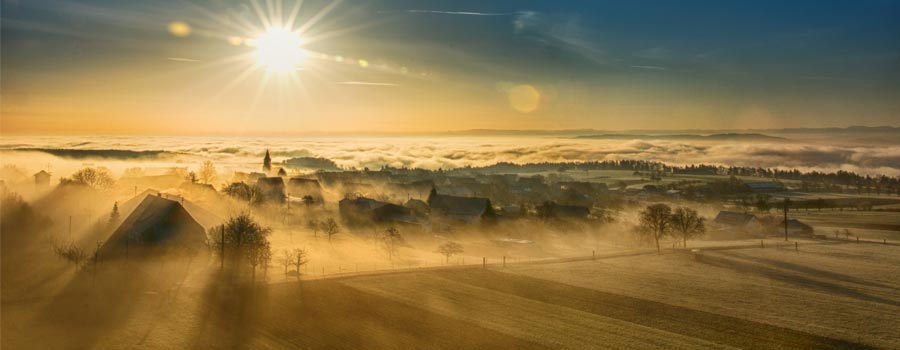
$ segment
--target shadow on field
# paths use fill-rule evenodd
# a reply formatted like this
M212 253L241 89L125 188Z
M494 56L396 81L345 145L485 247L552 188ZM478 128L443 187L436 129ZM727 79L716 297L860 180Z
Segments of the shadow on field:
M852 288L837 284L805 277L796 273L792 273L766 266L752 260L734 256L729 257L721 256L704 255L701 261L706 264L717 267L729 269L737 272L756 275L794 285L798 287L823 292L842 295L861 300L891 305L896 306L900 306L900 302L871 295L864 293ZM796 270L802 273L804 271Z
M870 287L883 288L893 288L893 287L865 280L852 276L818 269L807 266L767 258L747 256L742 255L738 256L727 253L721 253L733 258L741 259L772 266L777 268L789 270L817 277L852 283Z
M592 313L674 333L740 348L774 349L779 348L814 349L874 349L874 347L841 340L823 337L795 330L697 310L585 288L530 277L482 269L467 269L469 270L439 271L430 272L450 280L538 301Z
M210 285L203 296L208 302L198 321L204 325L193 337L192 347L200 349L230 349L251 348L304 349L547 349L540 345L402 303L354 289L343 284L338 280L318 280L260 286L228 287Z

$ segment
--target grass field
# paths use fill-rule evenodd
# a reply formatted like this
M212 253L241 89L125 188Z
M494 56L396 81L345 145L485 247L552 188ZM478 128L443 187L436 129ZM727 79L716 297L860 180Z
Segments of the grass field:
M532 349L563 348L685 349L704 348L900 348L900 278L895 271L900 262L900 248L890 245L807 242L797 251L781 248L733 248L703 251L699 260L686 251L627 255L578 261L512 264L506 267L496 266L422 270L264 284L223 284L215 268L202 267L188 274L178 274L182 265L174 263L146 273L127 271L104 275L98 288L85 276L77 276L55 296L3 299L2 347L12 349L177 349L192 348L215 349L361 348L374 349L421 348L439 349L498 348ZM123 283L101 284L115 278Z

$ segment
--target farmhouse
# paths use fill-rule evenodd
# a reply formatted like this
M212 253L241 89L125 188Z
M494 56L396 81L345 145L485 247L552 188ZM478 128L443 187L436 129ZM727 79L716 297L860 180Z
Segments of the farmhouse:
M738 230L736 231L747 233L758 233L762 231L763 227L758 219L754 215L750 214L726 211L720 211L712 223L721 229Z
M164 198L160 195L147 195L140 203L117 228L104 245L102 249L107 256L111 255L116 256L124 254L126 249L133 249L162 246L176 246L199 250L203 249L207 240L206 232L203 226L192 217L179 201Z
M264 177L258 179L256 185L262 198L266 201L285 202L285 185L283 179L280 177Z
M35 187L38 189L42 189L49 188L50 182L51 174L43 170L33 175L34 179Z
M355 198L345 198L339 201L339 209L341 216L347 223L354 224L383 223L391 223L399 225L409 225L423 227L427 226L428 220L424 215L418 214L410 208L405 207L364 197L357 197Z
M493 218L495 215L493 208L489 199L476 197L461 197L446 195L439 195L436 191L432 190L427 202L431 210L431 214L456 221L468 223L478 223L487 218Z
M321 185L318 180L296 177L289 179L286 190L289 195L293 197L299 197L310 196L317 202L321 202L323 198Z

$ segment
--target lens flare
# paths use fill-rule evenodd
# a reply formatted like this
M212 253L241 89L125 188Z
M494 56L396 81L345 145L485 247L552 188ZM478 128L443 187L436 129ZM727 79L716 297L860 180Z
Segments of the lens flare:
M510 89L508 93L508 99L511 107L520 112L525 113L533 112L539 108L541 100L541 94L534 86L526 84L521 85L517 85Z
M184 22L178 21L173 22L169 23L167 28L170 34L177 37L186 37L190 35L192 31L191 26Z

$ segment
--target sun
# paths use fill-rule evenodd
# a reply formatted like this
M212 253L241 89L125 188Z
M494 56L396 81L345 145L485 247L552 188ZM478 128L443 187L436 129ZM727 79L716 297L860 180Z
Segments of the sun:
M302 62L305 55L302 45L302 39L299 33L282 28L271 28L256 38L252 40L250 44L255 47L255 57L257 64L264 67L270 71L283 73L295 70Z

